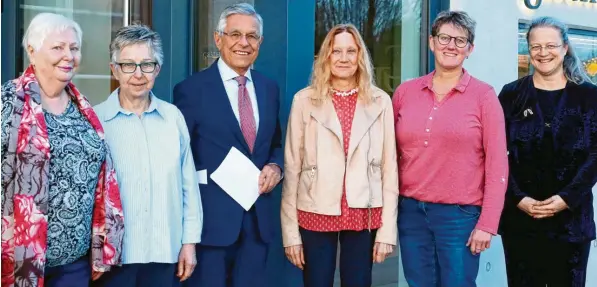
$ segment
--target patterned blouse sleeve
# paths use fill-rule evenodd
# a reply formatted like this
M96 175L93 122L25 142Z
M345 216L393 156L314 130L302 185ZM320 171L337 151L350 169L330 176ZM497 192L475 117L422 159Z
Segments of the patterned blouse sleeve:
M1 113L1 154L2 164L3 164L7 156L8 145L10 140L10 131L12 123L12 119L14 104L15 86L13 82L9 81L1 86L1 106L2 104Z

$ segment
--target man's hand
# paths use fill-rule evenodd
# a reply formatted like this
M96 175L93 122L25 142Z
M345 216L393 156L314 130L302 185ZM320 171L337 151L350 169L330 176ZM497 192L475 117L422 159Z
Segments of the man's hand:
M280 182L281 178L281 169L277 165L271 164L267 164L269 165L265 165L261 172L259 179L259 190L261 194L268 193Z
M535 213L533 217L538 219L552 216L561 211L569 208L565 201L558 195L556 195L538 203L533 209Z
M467 246L469 247L474 256L479 254L490 247L490 244L492 236L490 233L481 230L475 229L474 229L471 234L466 245Z
M178 265L178 271L176 276L180 278L180 282L184 281L190 277L197 263L196 255L195 250L195 244L183 244L179 254Z
M373 251L373 262L376 263L383 263L388 256L392 253L394 249L394 245L383 243L377 242L374 244Z
M302 270L304 270L305 261L304 257L303 246L301 245L297 245L293 246L285 247L285 252L286 256L291 263L297 267Z

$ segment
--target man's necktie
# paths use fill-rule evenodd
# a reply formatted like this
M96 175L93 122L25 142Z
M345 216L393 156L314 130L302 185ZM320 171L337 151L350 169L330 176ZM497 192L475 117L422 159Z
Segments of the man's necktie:
M250 151L253 152L254 145L256 136L256 126L252 104L249 95L246 85L247 78L243 76L239 76L234 79L238 82L238 107L239 111L240 123L241 130L248 146Z

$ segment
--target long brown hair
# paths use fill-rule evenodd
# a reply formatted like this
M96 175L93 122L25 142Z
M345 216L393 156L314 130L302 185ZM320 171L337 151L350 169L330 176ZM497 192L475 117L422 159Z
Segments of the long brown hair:
M527 43L529 43L530 36L533 29L543 27L547 27L555 29L559 32L564 45L568 47L568 49L563 62L563 68L564 74L567 80L579 85L585 82L593 83L591 79L587 74L583 67L582 63L576 54L574 49L570 41L568 27L561 21L553 17L540 17L533 20L526 35Z
M373 68L368 50L363 39L357 29L353 24L340 24L335 26L329 31L324 40L318 53L317 58L314 62L310 83L311 88L316 91L312 97L315 104L320 104L331 97L332 90L331 87L331 79L332 77L330 63L330 57L333 49L334 39L336 35L346 32L352 35L358 47L358 67L355 74L358 90L358 98L368 104L372 98L371 90L375 84L374 79Z

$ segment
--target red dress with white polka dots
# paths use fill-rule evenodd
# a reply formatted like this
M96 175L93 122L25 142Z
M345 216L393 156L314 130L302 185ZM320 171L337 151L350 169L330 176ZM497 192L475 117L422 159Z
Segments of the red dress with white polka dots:
M346 230L359 231L369 229L377 229L381 227L381 208L350 208L347 203L345 186L344 186L341 201L341 215L337 216L312 213L298 210L298 220L299 226L310 231L327 232L336 232ZM357 93L347 96L334 93L332 100L338 117L341 124L344 142L343 143L345 155L347 156L350 139L352 123L357 101Z

